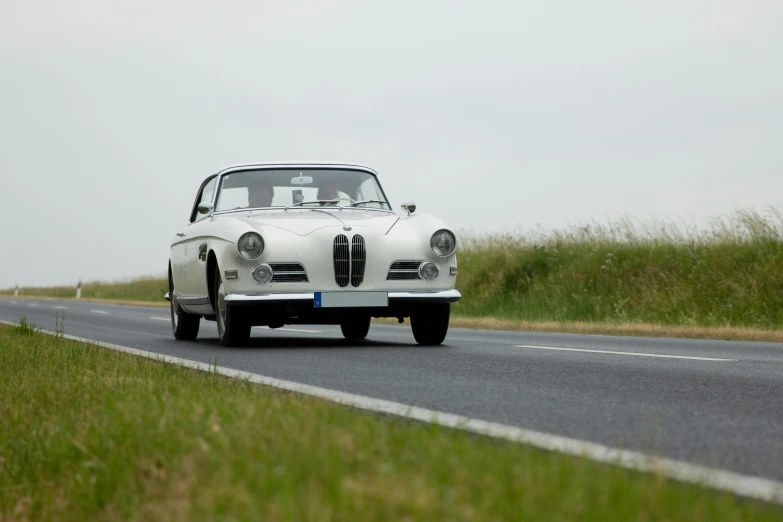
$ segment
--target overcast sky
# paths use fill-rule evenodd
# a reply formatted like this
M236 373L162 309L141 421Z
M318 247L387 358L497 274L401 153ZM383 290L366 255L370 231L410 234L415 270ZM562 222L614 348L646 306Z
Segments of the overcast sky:
M458 230L526 230L537 224L554 227L627 215L696 222L740 208L780 205L783 192L783 2L777 0L425 2L391 2L69 1L1 0L0 7L0 173L3 183L1 287L51 284L165 273L171 239L186 221L199 183L209 174L231 164L277 160L325 160L363 163L376 169L393 205L415 199L421 212L436 214Z

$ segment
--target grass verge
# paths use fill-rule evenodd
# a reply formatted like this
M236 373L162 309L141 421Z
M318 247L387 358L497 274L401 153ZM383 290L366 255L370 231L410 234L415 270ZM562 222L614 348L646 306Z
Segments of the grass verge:
M121 299L81 298L79 301L72 297L67 298L46 296L35 296L21 295L16 297L10 296L4 296L11 300L33 300L56 301L65 301L84 302L130 306L136 306L162 308L170 308L170 303L164 300L156 301L141 301Z
M122 281L110 282L93 281L82 284L82 300L97 300L121 304L127 303L128 301L147 304L152 303L159 305L167 305L163 295L168 291L168 283L166 278L142 277ZM76 286L57 286L55 287L24 287L19 289L19 297L69 299L76 298ZM0 294L12 296L15 289L0 290Z
M432 425L396 421L322 401L170 365L35 332L30 326L0 327L0 512L1 520L330 520L623 520L752 521L781 520L782 508L652 476Z

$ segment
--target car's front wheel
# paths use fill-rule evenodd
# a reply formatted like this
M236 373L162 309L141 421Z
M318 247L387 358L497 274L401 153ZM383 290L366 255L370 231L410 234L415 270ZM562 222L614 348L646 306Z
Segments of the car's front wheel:
M231 308L227 306L225 301L226 293L221 277L219 268L216 265L215 272L215 290L214 294L217 300L216 321L221 344L228 347L245 344L249 340L251 327L250 324L242 320L231 312Z
M444 341L448 330L450 315L450 304L446 303L437 303L428 305L420 308L412 313L410 318L413 335L418 344L430 346L439 345Z
M349 340L363 340L367 335L370 327L371 319L368 315L367 317L353 317L343 320L340 325L344 337Z
M189 341L195 340L198 334L200 323L200 316L188 313L184 311L179 303L173 288L173 285L170 280L169 288L171 320L172 328L175 339Z

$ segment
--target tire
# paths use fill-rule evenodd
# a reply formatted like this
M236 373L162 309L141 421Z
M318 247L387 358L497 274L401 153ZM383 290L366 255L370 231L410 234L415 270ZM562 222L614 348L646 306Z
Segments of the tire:
M171 321L173 333L176 340L187 341L195 340L198 334L201 316L196 315L185 312L179 304L173 288L173 283L170 279L169 287L170 303Z
M434 346L442 344L447 334L450 316L450 304L446 303L439 303L425 306L412 313L410 317L413 336L419 345Z
M246 344L250 336L251 327L249 323L242 320L231 312L231 307L227 307L225 303L225 291L220 273L219 267L215 266L215 290L214 294L216 301L216 320L221 344L227 347L234 346L238 346Z
M341 322L340 326L344 337L349 340L362 340L366 338L370 327L371 319L368 315L368 317L353 317Z

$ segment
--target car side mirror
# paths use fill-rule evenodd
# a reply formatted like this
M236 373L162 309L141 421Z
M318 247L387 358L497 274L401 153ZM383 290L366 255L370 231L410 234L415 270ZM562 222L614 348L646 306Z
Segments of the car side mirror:
M415 203L413 202L406 202L401 205L401 209L402 208L408 212L408 215L414 213L417 207Z
M202 203L198 205L198 212L201 214L209 214L211 215L214 210L214 206L211 204L206 203Z

